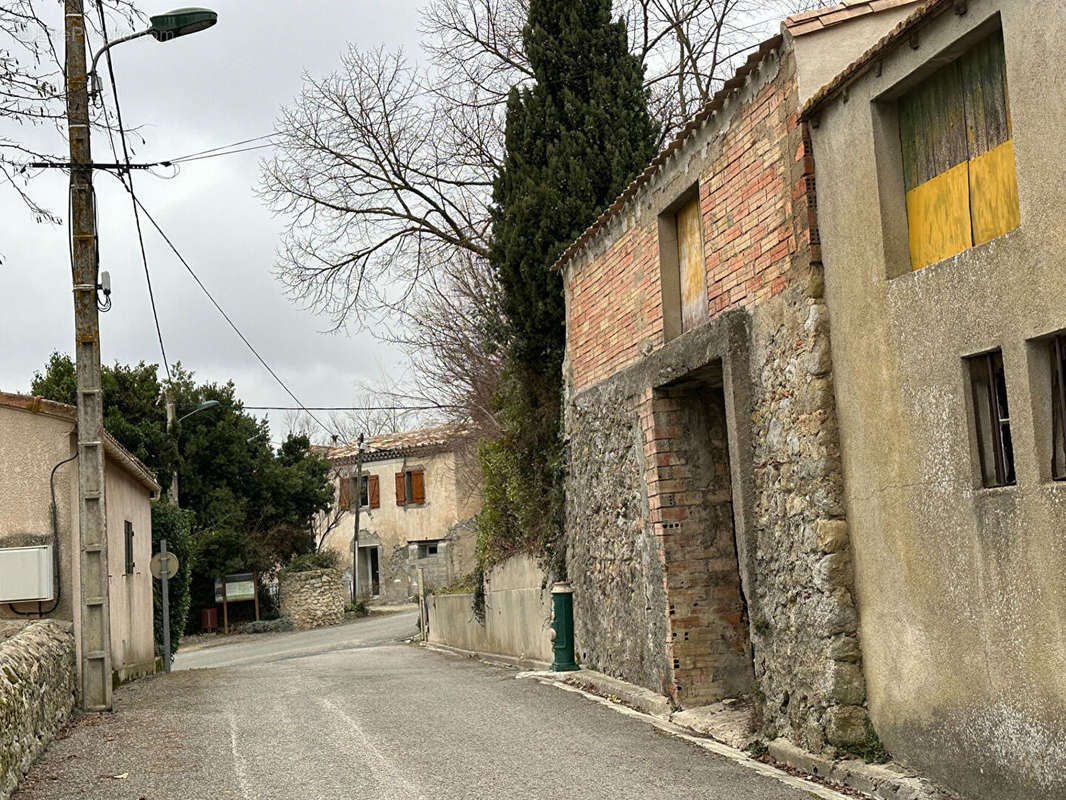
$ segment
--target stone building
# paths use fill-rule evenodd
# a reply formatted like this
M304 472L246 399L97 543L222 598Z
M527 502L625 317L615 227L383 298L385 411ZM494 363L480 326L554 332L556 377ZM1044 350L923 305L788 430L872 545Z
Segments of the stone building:
M3 549L59 543L53 571L56 594L55 602L0 603L0 620L38 615L59 620L73 620L76 633L81 623L77 610L80 594L78 548L78 483L76 462L70 460L76 452L76 408L40 398L0 392L0 567L2 571ZM149 567L152 554L151 533L151 503L158 499L160 488L149 469L109 435L105 434L105 502L108 537L109 609L113 674L121 681L155 671L152 580ZM51 511L53 495L56 503L55 518Z
M369 438L364 444L361 481L356 481L357 444L330 449L328 456L336 489L335 509L316 522L323 546L339 553L350 581L355 503L360 505L360 518L358 591L360 599L389 603L403 602L417 594L417 570L422 567L427 589L446 584L474 569L476 526L473 520L481 504L475 466L467 463L463 446L465 431L457 426L445 426Z
M1066 136L1066 90L1061 75L1066 29L1066 6L1060 2L990 0L929 2L815 95L806 108L816 160L826 302L833 329L832 355L862 651L871 719L890 751L971 797L1066 798L1066 442L1064 438L1066 349L1066 231L1061 220L1066 197L1062 151Z
M868 738L867 700L855 602L828 322L823 286L810 138L800 116L804 100L914 9L913 1L852 2L790 19L780 35L763 43L724 87L559 259L567 303L566 405L568 574L575 589L577 647L583 664L667 694L682 708L705 704L727 697L751 694L757 699L765 733L788 737L811 750L859 744Z

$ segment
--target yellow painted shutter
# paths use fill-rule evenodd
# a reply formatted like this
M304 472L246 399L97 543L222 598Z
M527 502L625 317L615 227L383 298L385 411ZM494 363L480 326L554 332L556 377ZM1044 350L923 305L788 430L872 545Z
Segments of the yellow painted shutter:
M998 32L974 47L957 61L947 65L899 100L899 114L912 268L917 270L1001 235L1018 226L1020 220L1002 37Z
M678 210L676 216L678 251L678 260L680 276L682 331L691 330L707 319L707 298L703 252L703 238L699 199L698 194Z

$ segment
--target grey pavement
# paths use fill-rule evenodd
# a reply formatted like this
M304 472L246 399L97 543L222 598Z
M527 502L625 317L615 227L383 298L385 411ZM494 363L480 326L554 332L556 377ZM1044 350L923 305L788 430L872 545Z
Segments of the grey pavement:
M389 640L409 635L415 616L406 613L354 625L342 638L361 638L352 649L331 649L300 657L291 652L295 635L270 637L281 658L257 651L260 660L240 666L177 671L117 688L113 714L81 716L64 737L55 741L25 780L16 800L67 798L154 800L329 798L527 800L538 798L601 800L799 800L813 795L767 777L583 697L531 680L515 680L515 672Z

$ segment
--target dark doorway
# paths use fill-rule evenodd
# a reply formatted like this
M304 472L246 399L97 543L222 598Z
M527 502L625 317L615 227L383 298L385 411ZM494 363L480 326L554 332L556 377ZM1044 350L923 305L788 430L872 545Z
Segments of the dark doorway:
M370 565L370 576L371 594L376 597L381 594L380 585L379 558L378 548L369 549Z
M674 693L685 708L750 693L754 674L747 614L737 555L725 401L720 367L700 370L655 392L655 423L666 435L658 440L660 480L659 501L664 511L662 523Z

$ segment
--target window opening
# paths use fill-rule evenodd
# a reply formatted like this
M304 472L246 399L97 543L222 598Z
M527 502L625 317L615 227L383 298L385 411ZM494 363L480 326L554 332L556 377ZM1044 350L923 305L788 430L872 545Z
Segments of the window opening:
M132 575L134 571L135 566L133 546L134 529L131 521L126 520L124 524L125 552L125 575Z
M1058 334L1049 342L1049 355L1051 359L1052 394L1052 478L1059 481L1066 480L1066 334Z
M423 542L418 544L418 558L425 558L438 555L438 542Z
M988 488L1015 484L1016 480L1005 375L1001 351L997 350L968 359L974 407L974 418L983 486Z

